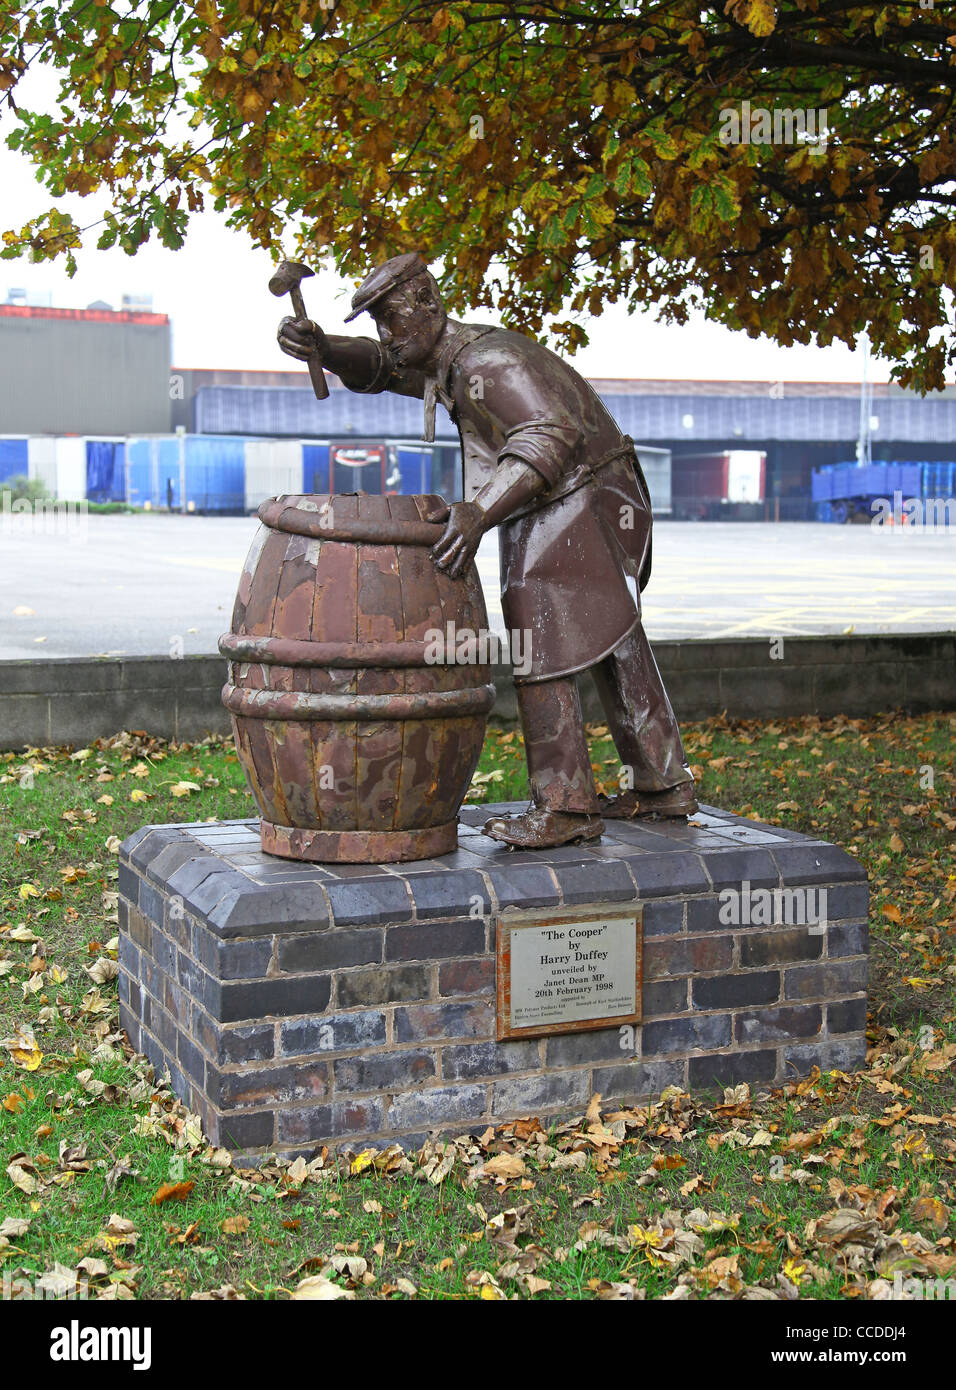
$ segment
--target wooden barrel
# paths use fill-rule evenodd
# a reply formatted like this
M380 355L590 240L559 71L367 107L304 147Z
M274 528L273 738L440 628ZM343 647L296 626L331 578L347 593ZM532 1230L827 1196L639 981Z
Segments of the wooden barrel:
M237 751L260 812L262 849L287 858L331 862L392 862L428 857L457 848L457 813L477 764L494 695L486 641L467 648L461 634L487 635L487 614L475 565L456 580L436 568L428 552L445 528L423 519L443 502L438 496L376 496L361 494L282 496L259 507L260 526L244 565L230 632L219 643L231 666L222 701L231 714Z

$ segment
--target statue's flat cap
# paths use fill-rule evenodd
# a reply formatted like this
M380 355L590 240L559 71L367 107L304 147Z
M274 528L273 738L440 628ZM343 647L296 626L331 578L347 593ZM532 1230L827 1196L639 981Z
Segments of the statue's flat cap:
M416 251L395 257L374 268L356 290L352 298L352 310L345 318L346 323L371 307L393 289L427 271L427 264Z

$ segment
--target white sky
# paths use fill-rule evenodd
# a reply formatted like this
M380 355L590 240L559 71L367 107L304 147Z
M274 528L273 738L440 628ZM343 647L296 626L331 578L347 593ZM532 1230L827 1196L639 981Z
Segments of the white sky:
M275 344L277 320L291 310L267 291L272 262L269 254L253 247L246 235L226 228L224 216L210 211L193 217L184 247L173 252L152 241L131 258L118 249L96 250L96 231L87 234L87 248L77 254L79 269L71 281L60 261L33 266L26 259L0 262L0 303L6 300L8 288L21 286L31 294L50 294L55 307L83 308L98 298L118 309L123 293L152 294L154 311L168 314L173 324L173 365L182 368L285 369L296 365ZM592 342L572 359L578 370L591 377L629 377L855 381L861 378L861 354L841 346L780 348L765 338L753 339L696 317L685 327L658 325L652 313L628 316L622 306L611 306L600 319L585 320ZM5 111L0 121L0 230L19 226L49 205L49 197L26 158L4 146L11 119ZM342 326L353 286L329 270L304 284L306 310L330 332L375 333L370 318ZM83 226L96 220L105 205L100 194L83 199L73 196L61 201ZM871 371L875 381L887 380L888 368L877 360ZM487 311L465 317L494 322Z

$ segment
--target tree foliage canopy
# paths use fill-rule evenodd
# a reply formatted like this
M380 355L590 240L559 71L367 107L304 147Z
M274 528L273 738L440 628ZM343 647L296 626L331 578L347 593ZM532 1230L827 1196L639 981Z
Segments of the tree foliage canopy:
M903 383L936 388L956 356L949 293L956 279L956 142L953 129L956 19L933 0L870 5L849 0L564 0L535 4L504 0L74 0L59 5L0 0L0 99L8 143L35 161L51 194L100 195L94 216L101 247L119 244L131 254L154 234L170 248L181 245L190 214L212 202L259 244L313 260L330 255L344 274L362 275L372 260L415 248L445 264L444 288L454 311L479 304L501 308L507 321L573 349L585 339L578 316L619 300L682 323L695 305L716 321L782 342L853 342L863 330ZM2 256L74 257L84 228L55 202L43 216L4 232ZM24 75L34 64L58 70L61 98L54 113L31 112L17 99Z

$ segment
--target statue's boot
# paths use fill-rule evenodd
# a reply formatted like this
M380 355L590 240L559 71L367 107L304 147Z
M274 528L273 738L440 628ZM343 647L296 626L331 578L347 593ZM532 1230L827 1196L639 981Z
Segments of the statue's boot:
M518 849L547 849L570 843L599 839L605 828L602 820L596 815L559 812L533 806L522 816L492 817L484 825L483 834Z
M678 818L693 814L698 810L698 804L694 795L694 784L689 781L661 792L629 791L613 797L599 796L599 815L609 819L624 819L658 817Z

